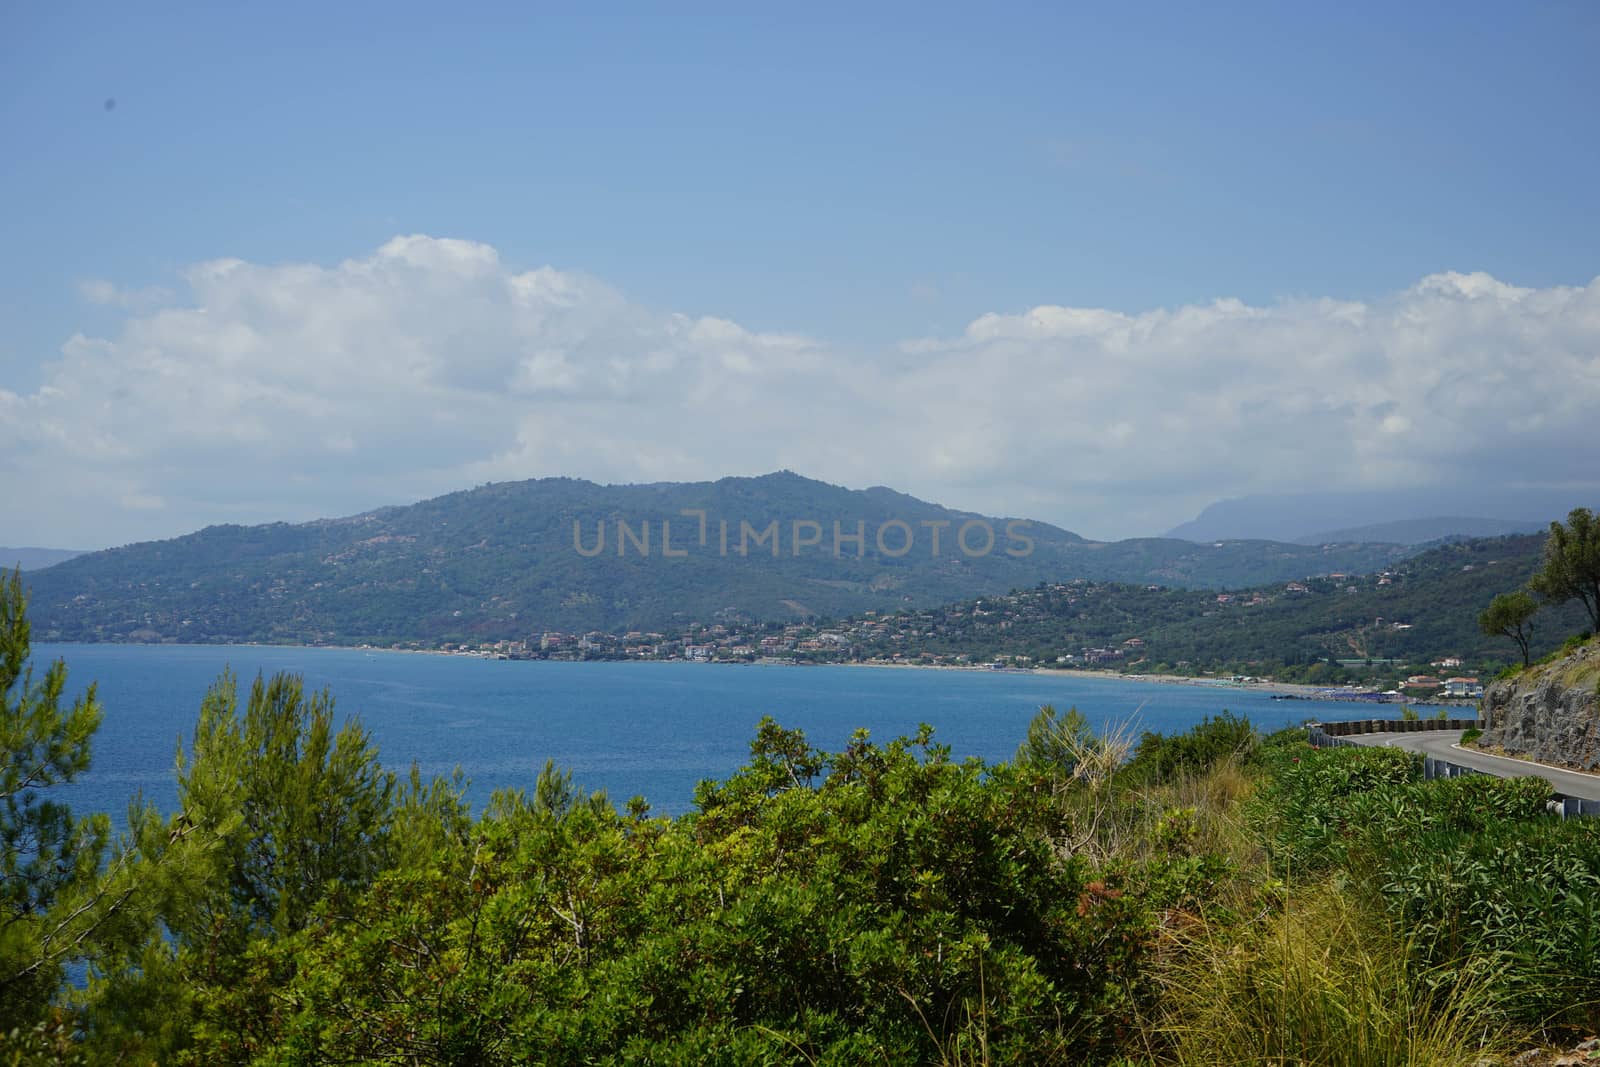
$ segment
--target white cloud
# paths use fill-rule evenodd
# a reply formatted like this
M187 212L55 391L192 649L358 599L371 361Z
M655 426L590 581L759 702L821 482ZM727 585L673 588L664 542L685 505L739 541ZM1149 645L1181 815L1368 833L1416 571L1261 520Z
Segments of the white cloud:
M342 514L491 480L562 474L617 481L706 478L786 467L849 485L887 484L953 505L1044 518L1092 533L1121 536L1164 529L1219 496L1287 489L1597 481L1592 429L1600 401L1600 279L1584 288L1520 289L1483 274L1437 273L1381 301L1292 300L1258 308L1233 300L1139 313L1053 306L979 317L956 337L911 339L884 352L862 353L797 335L752 332L734 321L647 310L596 278L546 267L518 272L486 244L408 235L334 266L214 260L186 270L184 298L146 289L137 300L107 282L85 285L89 300L126 311L113 336L69 338L33 394L0 393L0 493L25 505L0 525L0 542L87 545L176 532L208 523Z

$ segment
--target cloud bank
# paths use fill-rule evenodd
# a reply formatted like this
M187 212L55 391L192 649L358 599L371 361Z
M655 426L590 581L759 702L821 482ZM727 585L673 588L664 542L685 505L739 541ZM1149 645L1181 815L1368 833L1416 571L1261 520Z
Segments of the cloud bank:
M485 243L407 235L336 266L209 261L186 270L176 291L84 283L85 298L125 314L111 336L72 336L31 394L0 389L0 493L16 506L0 525L0 543L99 545L185 531L209 523L343 514L490 481L561 474L607 481L691 480L785 468L852 486L887 484L949 505L1040 518L1102 537L1158 532L1221 496L1310 488L1600 484L1594 429L1600 409L1600 279L1582 288L1520 289L1484 274L1438 273L1374 303L1298 298L1256 308L1232 299L1137 314L1053 305L977 318L958 336L917 339L867 353L806 336L751 331L732 321L644 308L595 277L548 267L517 271Z

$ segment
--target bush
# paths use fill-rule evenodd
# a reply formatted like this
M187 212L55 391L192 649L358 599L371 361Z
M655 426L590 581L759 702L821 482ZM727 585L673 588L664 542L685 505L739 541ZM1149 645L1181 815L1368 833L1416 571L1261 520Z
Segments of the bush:
M1147 987L1144 965L1157 923L1141 885L1159 886L1163 897L1190 895L1213 873L1205 864L1132 878L1126 865L1097 866L1063 847L1071 827L1048 769L952 762L928 731L878 747L860 734L841 753L819 753L800 734L763 722L747 766L725 782L702 784L695 813L675 820L645 820L587 803L556 812L505 802L474 825L468 840L447 844L420 866L387 872L355 905L349 919L317 926L278 950L297 960L298 973L282 997L299 1007L259 1047L315 1048L330 1061L385 1061L412 1056L423 1033L436 1059L483 1063L512 1062L536 1048L540 1062L935 1062L981 1056L990 1063L1078 1062L1103 1057L1130 1031Z
M1341 748L1310 753L1279 774L1260 796L1273 859L1284 871L1302 876L1333 870L1374 913L1391 917L1405 933L1413 971L1446 997L1474 987L1500 1017L1530 1026L1558 1022L1592 1026L1600 1022L1600 824L1592 820L1560 820L1547 813L1551 784L1537 777L1507 779L1478 774L1421 782L1419 760L1397 749Z
M1344 799L1369 792L1380 785L1398 785L1422 780L1422 757L1402 750L1384 747L1343 747L1318 750L1308 748L1279 771L1255 801L1254 813L1265 830L1273 862L1284 874L1327 869L1344 853L1335 844L1357 831L1350 823Z
M1351 829L1347 839L1359 847L1386 846L1398 838L1413 838L1421 834L1442 830L1478 833L1499 822L1522 822L1545 817L1552 786L1539 777L1505 778L1477 774L1397 785L1390 785L1343 798L1337 805L1339 816Z
M1262 754L1292 749L1299 750L1306 746L1308 734L1305 725L1283 728L1261 737L1257 752Z
M1183 775L1203 774L1222 762L1230 760L1243 764L1254 762L1261 740L1248 719L1225 710L1214 718L1208 717L1185 733L1167 736L1152 732L1144 733L1123 773L1126 783L1141 785L1168 783Z
M1477 974L1494 973L1494 1005L1504 1016L1532 1025L1563 1023L1593 1028L1600 1020L1600 826L1592 820L1545 817L1530 822L1487 818L1479 829L1449 828L1398 836L1373 853L1370 877L1392 913L1414 937L1413 948L1418 964L1430 968L1439 983L1469 981Z

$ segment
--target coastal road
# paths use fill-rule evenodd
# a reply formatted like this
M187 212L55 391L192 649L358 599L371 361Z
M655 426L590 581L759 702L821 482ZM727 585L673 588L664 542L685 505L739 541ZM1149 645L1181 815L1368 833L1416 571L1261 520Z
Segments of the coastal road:
M1401 734L1387 733L1373 733L1347 736L1343 738L1362 745L1395 747L1445 760L1455 764L1503 777L1540 776L1551 782L1556 792L1568 796L1600 801L1600 775L1567 771L1523 760L1453 747L1459 742L1462 732L1458 730L1435 730Z

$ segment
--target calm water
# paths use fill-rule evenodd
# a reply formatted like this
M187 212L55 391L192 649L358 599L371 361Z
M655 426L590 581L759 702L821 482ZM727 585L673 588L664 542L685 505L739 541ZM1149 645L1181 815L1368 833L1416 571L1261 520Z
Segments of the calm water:
M745 761L756 724L764 714L805 731L815 745L836 750L858 726L884 741L928 721L957 757L976 755L992 762L1012 756L1038 706L1077 707L1098 725L1133 721L1138 728L1173 733L1227 707L1270 729L1319 714L1331 719L1354 717L1352 705L1272 701L1267 693L1101 679L981 672L660 663L568 663L493 661L429 655L326 649L193 646L37 645L35 661L65 658L74 695L95 680L106 715L94 747L94 766L67 798L80 811L105 810L119 817L136 790L165 808L175 805L173 758L179 737L188 740L204 691L230 665L246 687L258 672L292 671L303 675L309 688L330 688L342 715L357 714L373 735L385 764L401 771L416 761L426 776L463 768L479 806L496 787L530 787L545 759L552 758L586 788L607 790L615 802L643 794L660 814L687 811L698 780L725 777Z

